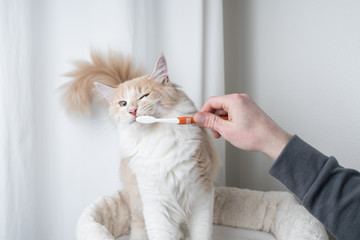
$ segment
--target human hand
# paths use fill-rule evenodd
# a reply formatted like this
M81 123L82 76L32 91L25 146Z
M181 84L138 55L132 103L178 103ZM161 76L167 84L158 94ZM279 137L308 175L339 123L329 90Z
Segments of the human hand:
M210 128L214 137L218 138L222 136L234 146L243 150L250 151L257 151L262 152L274 160L278 157L282 150L290 140L291 136L281 128L264 112L256 104L247 94L231 94L228 95L212 97L207 100L200 112L194 116L194 121L201 126L204 126ZM224 120L218 117L220 115L228 115L229 120Z

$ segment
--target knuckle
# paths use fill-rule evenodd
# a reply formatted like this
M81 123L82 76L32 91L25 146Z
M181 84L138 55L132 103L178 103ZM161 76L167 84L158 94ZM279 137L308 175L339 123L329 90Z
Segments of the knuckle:
M239 93L236 93L232 94L232 97L237 98L241 98L242 96L243 95Z
M236 102L240 103L244 102L245 99L244 95L240 94L235 94L233 97Z
M215 98L215 96L212 96L208 97L207 101L213 101Z
M212 130L217 130L217 122L218 122L216 117L214 116L209 116L207 119L206 125Z
M251 99L249 95L247 94L234 94L233 99L234 97L234 102L235 100L238 104L242 105L248 103Z
M242 97L246 99L251 99L251 98L248 94L244 93L240 95L244 96Z

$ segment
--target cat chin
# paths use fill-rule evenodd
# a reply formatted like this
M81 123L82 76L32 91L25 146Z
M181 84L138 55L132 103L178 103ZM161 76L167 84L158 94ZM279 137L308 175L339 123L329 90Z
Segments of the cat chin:
M120 124L125 126L130 125L136 124L137 123L135 119L136 118L127 120L123 121L120 121Z
M123 119L125 118L115 120L114 122L115 124L121 126L121 127L125 127L135 124L136 122L137 124L136 119L134 116L133 118L129 118Z
M137 122L135 117L133 118L124 120L120 120L117 124L122 127L140 127L145 125Z

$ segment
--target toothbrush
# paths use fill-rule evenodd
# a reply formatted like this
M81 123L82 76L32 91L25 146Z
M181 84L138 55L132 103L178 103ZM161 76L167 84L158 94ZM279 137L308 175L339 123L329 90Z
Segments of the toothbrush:
M136 118L136 120L137 122L145 124L160 123L164 123L183 124L195 124L194 118L192 117L186 117L168 118L157 118L150 116L140 116ZM227 120L228 120L228 117L226 116L220 116L222 119Z

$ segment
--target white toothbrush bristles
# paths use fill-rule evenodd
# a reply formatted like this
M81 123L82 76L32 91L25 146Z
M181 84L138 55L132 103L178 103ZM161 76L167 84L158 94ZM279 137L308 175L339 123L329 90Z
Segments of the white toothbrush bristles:
M140 123L147 124L151 124L155 122L157 120L154 117L150 116L140 116L136 118L136 121Z
M136 121L140 123L146 124L150 124L158 122L166 123L170 123L177 124L179 123L179 119L175 118L170 118L158 119L154 117L150 116L140 116L136 118Z

